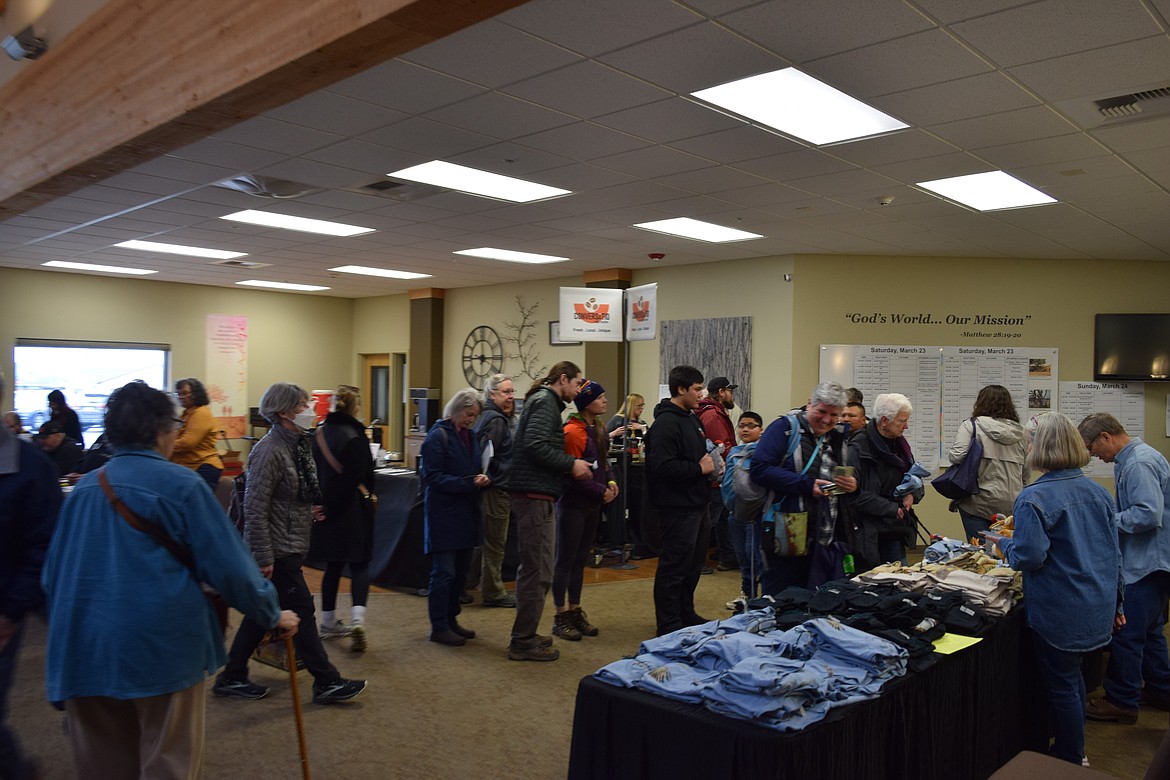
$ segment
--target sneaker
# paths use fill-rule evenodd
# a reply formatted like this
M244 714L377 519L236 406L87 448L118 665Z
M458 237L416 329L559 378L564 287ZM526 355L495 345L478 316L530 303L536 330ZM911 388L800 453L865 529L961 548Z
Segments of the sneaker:
M455 620L450 620L450 630L464 639L473 639L477 636L475 630L468 629L458 624Z
M714 569L709 566L705 565L701 567L700 574L703 575L709 575L714 573Z
M429 637L430 641L450 646L463 646L467 643L464 637L449 629L445 629L438 631L433 631Z
M351 652L364 652L367 648L367 639L364 625L359 623L352 626L351 635Z
M591 624L588 619L582 608L578 607L568 612L571 617L572 623L583 636L588 636L592 637L599 635L599 629Z
M746 607L747 601L746 595L742 590L737 597L725 603L726 609L737 613L743 612Z
M555 613L552 631L553 636L570 641L580 641L583 635L573 622L570 612Z
M541 662L554 661L559 658L559 651L542 644L541 639L538 635L525 640L513 640L508 649L508 659L518 661L536 661Z
M1136 724L1138 717L1138 710L1121 707L1103 697L1088 702L1085 714L1087 719L1095 721L1108 722L1114 722L1124 724Z
M219 696L243 698L253 700L264 698L270 691L267 687L254 684L246 680L228 680L219 675L216 679L213 689L214 694Z
M717 571L738 571L740 567L739 568L738 562L730 562L719 561L715 567Z
M516 600L514 596L510 594L498 599L485 600L481 603L483 607L494 608L516 608Z
M318 632L321 639L327 639L342 638L351 636L353 629L351 626L347 626L343 621L338 620L332 626L320 625Z
M460 594L459 599L460 604L464 605L468 605L472 603L474 599L469 593L464 592Z
M341 678L334 682L323 685L313 684L313 702L319 704L329 704L352 699L364 691L368 682L364 680L349 680Z

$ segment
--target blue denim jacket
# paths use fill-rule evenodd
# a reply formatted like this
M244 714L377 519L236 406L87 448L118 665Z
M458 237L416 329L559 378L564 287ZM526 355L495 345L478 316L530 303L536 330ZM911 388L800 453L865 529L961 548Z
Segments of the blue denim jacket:
M1166 513L1170 507L1170 465L1162 454L1136 437L1117 453L1114 466L1118 509L1116 516L1120 538L1123 576L1126 584L1133 584L1155 571L1170 571L1170 524Z
M1010 565L1023 573L1025 605L1029 626L1051 645L1063 651L1086 652L1109 644L1120 597L1120 558L1112 495L1083 475L1079 468L1048 472L1021 491L1014 504L1015 536L999 543Z

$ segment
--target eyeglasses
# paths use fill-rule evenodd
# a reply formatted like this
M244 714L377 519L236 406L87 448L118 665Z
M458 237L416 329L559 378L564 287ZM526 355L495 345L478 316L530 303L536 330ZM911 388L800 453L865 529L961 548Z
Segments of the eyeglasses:
M737 428L746 429L753 429L762 427L758 424L754 423L741 423L737 425Z
M1089 452L1092 453L1094 445L1101 436L1103 434L1099 433L1094 437L1090 440L1086 442L1086 447Z

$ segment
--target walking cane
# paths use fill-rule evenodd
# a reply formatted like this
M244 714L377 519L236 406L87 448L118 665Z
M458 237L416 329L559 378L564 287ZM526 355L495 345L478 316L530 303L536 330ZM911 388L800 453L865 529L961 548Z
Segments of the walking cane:
M294 707L302 770L302 777L306 780L310 780L311 775L307 747L302 708L297 679L297 664L293 638L290 636L285 639L288 665L290 677L290 684Z

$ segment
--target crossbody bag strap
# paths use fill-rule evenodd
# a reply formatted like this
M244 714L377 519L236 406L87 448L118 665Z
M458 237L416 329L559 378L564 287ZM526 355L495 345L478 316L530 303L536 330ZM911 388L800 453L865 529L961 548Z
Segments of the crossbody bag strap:
M339 474L343 474L344 470L342 465L333 454L329 445L324 430L327 424L322 424L318 429L315 439L317 440L321 451L326 460L332 469ZM363 498L368 498L371 492L364 484L360 483L356 486Z
M194 559L190 549L176 541L158 524L139 515L127 506L114 492L104 468L98 470L98 481L106 496L109 503L128 524L136 530L150 536L154 541L167 550L182 564L194 573Z

